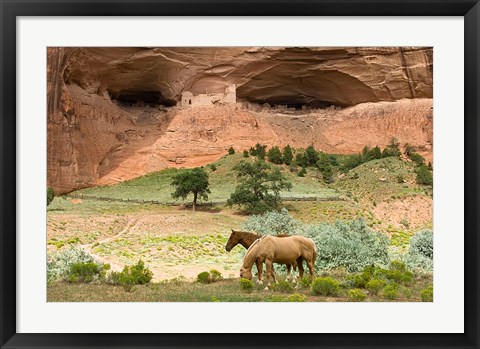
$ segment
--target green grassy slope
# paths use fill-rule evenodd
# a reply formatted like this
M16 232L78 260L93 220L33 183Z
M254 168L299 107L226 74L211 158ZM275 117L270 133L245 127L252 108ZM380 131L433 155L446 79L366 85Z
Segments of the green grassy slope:
M171 168L156 172L127 181L113 185L96 187L80 190L74 193L109 198L122 199L153 200L163 202L174 202L171 196L173 188L170 184L173 175L180 170ZM235 172L233 168L239 161L252 159L253 158L246 159L240 154L226 156L215 162L204 167L209 174L210 190L209 201L217 202L220 201L226 201L235 188L236 180ZM282 192L282 196L291 197L338 197L339 195L335 189L328 188L317 174L316 171L309 171L305 177L298 177L296 173L291 173L286 166L280 166L285 175L292 183L294 188L289 192ZM212 169L212 164L217 168L214 172ZM187 198L186 202L190 202L191 198ZM182 203L182 200L177 200L176 202Z

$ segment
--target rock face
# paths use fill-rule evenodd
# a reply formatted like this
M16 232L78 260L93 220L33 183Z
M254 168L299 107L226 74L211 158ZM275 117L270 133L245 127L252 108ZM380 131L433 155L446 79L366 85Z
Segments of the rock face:
M237 47L233 48L48 48L48 183L58 194L93 185L113 183L171 166L196 166L210 162L224 155L230 146L240 151L259 142L269 145L283 145L288 143L296 147L314 144L316 148L328 151L349 152L357 151L367 144L385 146L392 136L421 148L424 155L431 159L432 131L432 48L253 48ZM202 103L186 108L186 96Z

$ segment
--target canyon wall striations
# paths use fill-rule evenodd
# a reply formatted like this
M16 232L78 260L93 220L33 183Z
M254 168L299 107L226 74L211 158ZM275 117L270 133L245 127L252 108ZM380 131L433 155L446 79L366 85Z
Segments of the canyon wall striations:
M52 48L47 51L48 184L58 193L65 193L80 188L117 182L169 167L190 167L203 165L224 156L230 145L239 151L250 147L259 142L269 145L304 147L313 144L316 149L332 152L347 153L359 151L366 145L384 147L394 135L403 144L407 142L417 147L428 161L432 161L433 113L432 49L411 47L339 48Z

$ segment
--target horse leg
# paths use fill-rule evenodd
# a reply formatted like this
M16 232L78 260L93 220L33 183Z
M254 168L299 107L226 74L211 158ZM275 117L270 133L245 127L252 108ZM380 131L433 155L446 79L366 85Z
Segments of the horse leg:
M258 277L257 282L259 283L263 283L263 264L261 260L257 259L256 262L257 269L258 273Z
M289 281L290 279L291 267L293 266L290 264L286 264L287 270L287 274L286 281Z
M300 281L303 277L304 270L303 265L303 258L301 257L299 257L296 262L298 267Z
M313 283L314 279L314 264L313 259L309 259L311 260L307 260L307 262L310 273L311 282Z
M297 268L297 264L295 260L292 264L293 273L292 274L292 281L295 283L297 279L297 273L296 275Z
M268 290L270 286L270 277L275 277L272 272L273 268L273 263L271 260L267 260L265 261L266 267L266 271L267 275L266 276L267 284L264 290Z

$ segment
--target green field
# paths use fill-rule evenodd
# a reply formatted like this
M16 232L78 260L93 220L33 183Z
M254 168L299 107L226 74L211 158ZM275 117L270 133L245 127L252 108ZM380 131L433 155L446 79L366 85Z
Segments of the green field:
M189 202L188 198L186 201L172 199L171 194L173 191L171 184L172 176L180 170L171 168L140 177L113 185L90 188L77 191L72 193L72 196L90 195L104 198L146 200L152 200L164 203L168 202L177 203ZM209 175L209 179L211 194L209 194L209 201L216 202L224 202L228 199L235 188L236 181L235 172L232 168L240 161L245 159L241 154L236 154L223 157L210 165L204 167ZM293 186L292 190L288 192L282 192L281 195L287 197L307 197L330 198L337 198L339 195L338 191L325 185L321 179L315 171L311 171L304 177L298 177L295 173L291 173L286 166L279 166L288 179L292 182ZM216 169L214 172L211 165L215 165Z

